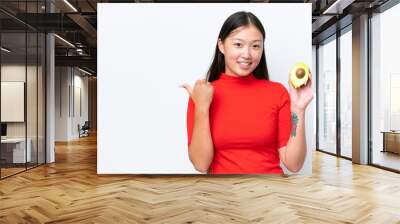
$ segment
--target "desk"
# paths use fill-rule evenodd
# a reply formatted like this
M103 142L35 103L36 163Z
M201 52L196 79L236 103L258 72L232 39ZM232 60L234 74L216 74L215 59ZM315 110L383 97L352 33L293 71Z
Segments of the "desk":
M390 152L400 154L400 131L383 131L380 133L383 133L383 151L381 152Z
M5 139L1 139L1 150L2 150L1 154L2 158L6 160L6 163L20 163L31 162L31 148L32 142L30 138L26 138L28 143L26 149L26 155L25 152L25 138L7 138Z

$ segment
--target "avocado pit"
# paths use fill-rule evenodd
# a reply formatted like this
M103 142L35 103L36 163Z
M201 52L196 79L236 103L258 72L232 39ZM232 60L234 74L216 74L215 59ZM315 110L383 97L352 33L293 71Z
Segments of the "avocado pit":
M306 73L304 69L302 68L298 68L296 71L296 76L298 79L302 79L305 75Z

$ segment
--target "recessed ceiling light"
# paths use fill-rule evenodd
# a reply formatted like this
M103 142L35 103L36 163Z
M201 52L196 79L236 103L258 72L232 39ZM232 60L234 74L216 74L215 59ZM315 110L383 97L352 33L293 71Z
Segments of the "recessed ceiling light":
M53 35L68 45L74 48L75 48L75 45L74 45L65 39L60 36L56 34Z
M92 74L87 71L82 69L78 67L78 71L79 70L84 73L89 75L92 76Z
M78 10L69 2L67 1L69 0L64 0L64 1L73 11L78 12Z
M10 53L12 51L4 47L1 47L1 51L3 51L7 53Z
M342 14L344 9L354 2L356 0L337 0L327 8L322 14Z

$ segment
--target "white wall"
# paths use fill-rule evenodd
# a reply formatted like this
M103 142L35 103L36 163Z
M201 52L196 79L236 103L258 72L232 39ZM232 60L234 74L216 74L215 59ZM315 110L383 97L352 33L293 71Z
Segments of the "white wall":
M68 67L56 67L55 70L55 141L68 141L68 122L67 124L69 114L68 113L69 104L68 102L69 98L68 93L69 78L68 71Z
M55 133L55 141L67 141L79 138L78 127L77 129L78 124L83 125L84 122L88 120L88 80L87 76L83 76L84 74L75 68L69 67L56 67L55 88L55 118L56 122ZM79 109L76 105L82 105L82 113L79 113ZM79 95L78 90L80 89L81 98L77 97ZM78 103L80 99L82 103Z
M26 82L26 68L28 72L28 74L32 74L32 66L30 66L26 67L24 63L24 65L16 64L10 64L6 65L2 65L1 68L1 80L4 81L15 81ZM13 138L14 137L25 137L26 127L26 123L24 122L8 122L7 125L7 137ZM1 108L1 110L7 110L7 108Z
M183 82L194 83L195 79L204 78L211 61L220 28L227 17L236 11L249 10L261 19L266 30L266 54L271 80L280 82L287 87L289 70L296 61L303 61L311 65L311 4L253 4L98 4L98 167L98 173L104 174L111 173L198 173L193 167L188 157L186 125L187 93L177 86ZM308 151L305 166L299 173L311 174L311 155L315 144L313 140L314 110L309 108L306 115ZM283 19L282 14L291 16Z
M43 78L44 76L41 66L36 66L14 63L4 64L1 67L1 82L24 82L26 85L26 108L24 105L19 108L19 113L25 113L27 117L26 121L20 122L7 122L7 137L12 138L19 138L27 136L30 140L31 146L30 145L31 151L32 161L36 162L36 158L40 158L39 159L39 163L44 163L44 149L45 141L44 136L45 132L44 127L45 123L44 112L44 102L45 98L44 94L45 90ZM2 112L6 110L10 110L10 108L1 107ZM17 111L8 111L14 113L18 113ZM39 153L38 157L36 153Z
M71 135L72 135L74 139L79 137L78 129L77 128L78 124L83 125L85 121L88 121L88 77L86 76L82 76L82 74L79 70L75 69L74 72L74 92L75 96L72 97L75 99L73 111L76 111L73 114L71 126L72 127L71 131ZM80 106L82 110L80 114L79 108ZM80 98L79 99L79 95L80 93ZM79 90L80 92L79 94L78 92Z
M36 85L36 82L32 76L36 76L36 66L28 66L16 64L6 64L1 66L1 81L8 82L15 82L13 81L22 82L26 82L26 74L27 74L30 85ZM28 127L28 135L34 132L36 134L36 120L37 118L36 113L32 113L32 111L36 111L37 106L36 102L32 105L29 104L33 101L32 97L36 99L36 88L27 88L28 93L27 94L28 98L27 106L29 107L27 115L28 121L29 122ZM25 137L25 130L26 122L7 122L7 137ZM2 110L7 110L7 108L2 108ZM33 121L35 122L33 125L32 122Z

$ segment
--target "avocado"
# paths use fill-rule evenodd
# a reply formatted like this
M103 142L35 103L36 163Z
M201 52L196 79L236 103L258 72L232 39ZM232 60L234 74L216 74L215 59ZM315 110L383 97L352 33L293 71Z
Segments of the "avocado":
M290 82L293 87L296 88L300 87L306 84L308 80L310 75L309 68L304 62L297 62L292 68L290 71Z

